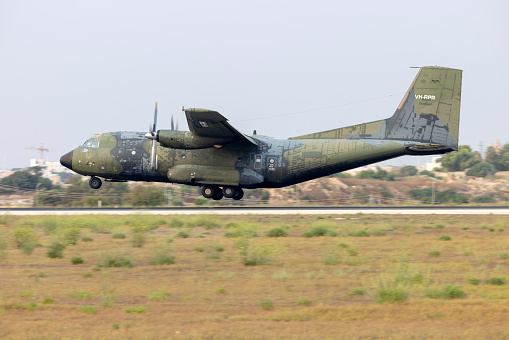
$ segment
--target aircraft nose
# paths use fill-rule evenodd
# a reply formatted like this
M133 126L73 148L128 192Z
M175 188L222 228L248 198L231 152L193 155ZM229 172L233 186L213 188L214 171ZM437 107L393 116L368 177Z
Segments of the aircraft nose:
M71 151L67 153L60 158L60 163L67 168L71 170L72 170L72 165L73 151Z

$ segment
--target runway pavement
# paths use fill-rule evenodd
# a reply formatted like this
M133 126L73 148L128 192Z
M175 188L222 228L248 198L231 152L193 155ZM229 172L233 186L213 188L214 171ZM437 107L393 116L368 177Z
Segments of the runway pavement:
M334 215L357 214L401 214L410 215L433 214L468 215L483 215L487 214L504 215L509 215L509 207L505 206L485 207L457 206L449 206L432 207L428 206L398 207L362 207L357 207L204 207L192 207L184 208L180 207L135 208L14 208L10 209L4 208L0 208L0 215L4 215L8 214L18 216L35 215L136 215L140 214L155 215L197 215L202 214L225 215L293 215L297 214L308 215Z

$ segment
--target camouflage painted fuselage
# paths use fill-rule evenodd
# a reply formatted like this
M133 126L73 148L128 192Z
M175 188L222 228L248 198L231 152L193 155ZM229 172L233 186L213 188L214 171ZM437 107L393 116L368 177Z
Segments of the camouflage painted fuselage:
M114 132L96 135L93 139L99 145L95 147L80 146L73 151L72 168L77 173L88 176L96 176L116 180L149 181L170 182L195 185L209 184L222 185L233 185L247 188L264 187L281 187L384 160L404 155L406 149L402 142L394 141L366 141L339 139L284 140L263 138L255 138L259 147L249 151L226 145L218 149L212 148L193 150L175 149L162 147L156 142L154 170L150 166L151 141L146 139L143 132Z

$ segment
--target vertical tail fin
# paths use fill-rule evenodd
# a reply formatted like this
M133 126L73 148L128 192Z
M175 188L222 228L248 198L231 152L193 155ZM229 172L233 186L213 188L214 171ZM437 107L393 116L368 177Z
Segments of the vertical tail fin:
M461 95L462 70L440 67L422 67L418 73L392 117L382 120L295 137L290 139L340 139L385 140L398 141L406 145L410 154L441 153L458 149L460 107Z

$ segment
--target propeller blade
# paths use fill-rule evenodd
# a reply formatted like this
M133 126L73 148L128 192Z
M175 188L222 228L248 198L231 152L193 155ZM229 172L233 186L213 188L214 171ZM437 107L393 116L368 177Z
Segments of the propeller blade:
M153 134L156 132L157 116L157 101L155 105L154 121L151 131L152 135Z
M171 119L171 129L173 132L174 128L174 119L172 114Z
M155 105L154 121L153 125L149 127L150 134L152 138L152 147L150 161L150 167L152 171L154 168L154 164L155 144L155 138L157 119L157 101Z

